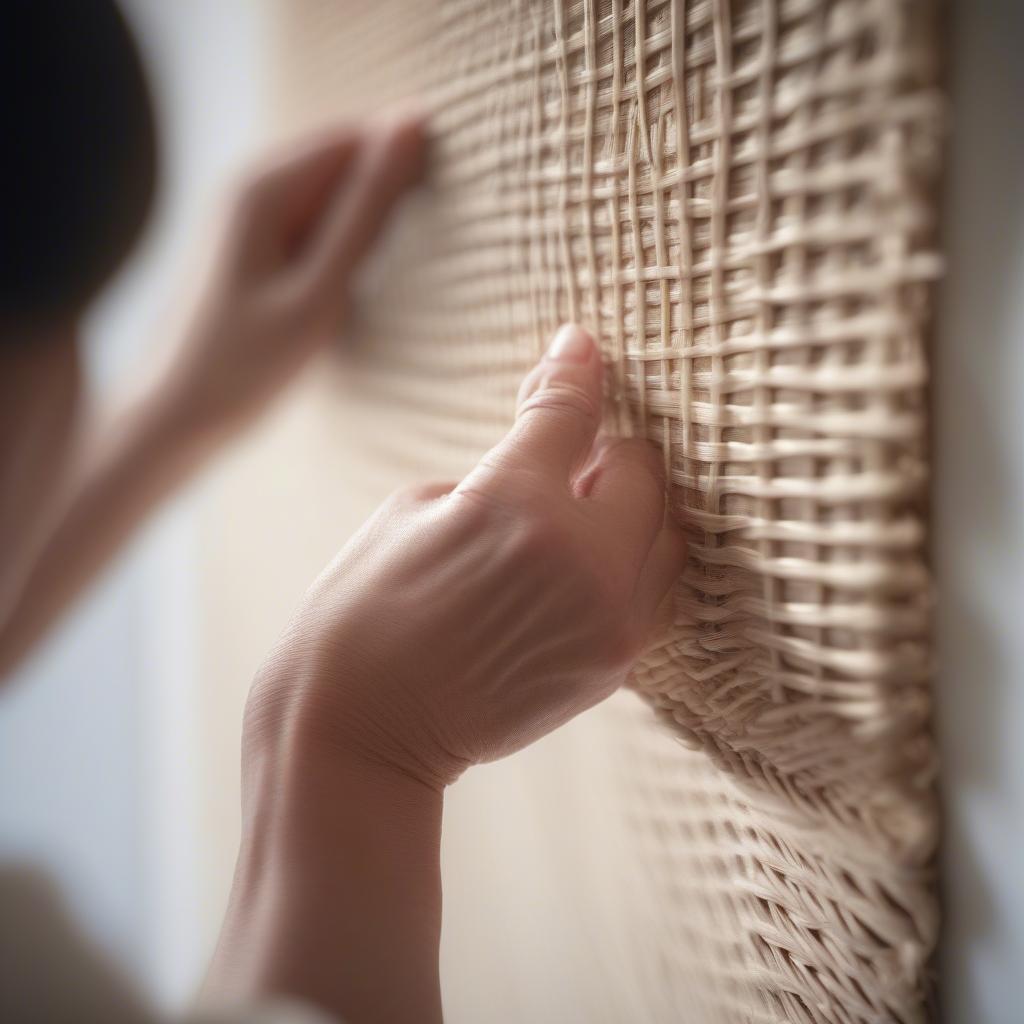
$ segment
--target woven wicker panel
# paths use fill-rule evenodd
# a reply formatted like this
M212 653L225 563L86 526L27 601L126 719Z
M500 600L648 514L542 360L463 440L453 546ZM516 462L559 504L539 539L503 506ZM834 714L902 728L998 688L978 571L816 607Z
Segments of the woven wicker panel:
M631 682L660 711L662 725L702 755L668 765L638 729L624 730L620 756L630 796L621 810L661 896L655 978L680 1021L910 1021L924 1018L936 919L930 867L935 845L934 756L928 730L928 576L922 553L928 283L938 275L933 205L942 105L934 84L932 6L927 0L697 0L646 3L479 0L289 0L281 3L282 109L290 122L372 109L410 95L430 110L436 140L431 182L377 266L349 401L365 402L367 430L357 438L384 465L435 468L456 452L479 455L508 424L516 384L561 321L580 320L599 337L609 372L609 430L647 436L663 447L674 508L692 532L691 562L674 595L673 620Z

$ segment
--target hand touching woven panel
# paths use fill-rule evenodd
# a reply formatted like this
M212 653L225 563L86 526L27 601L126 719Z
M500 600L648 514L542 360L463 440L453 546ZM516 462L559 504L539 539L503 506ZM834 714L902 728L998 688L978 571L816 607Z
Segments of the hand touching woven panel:
M708 1020L866 1021L923 1019L936 923L930 863L935 844L934 753L929 733L928 575L924 555L928 285L938 274L933 197L943 103L936 89L931 0L693 0L595 3L391 0L344 20L323 0L292 6L282 38L289 109L314 117L414 94L430 109L436 137L431 196L392 250L378 283L387 292L365 323L360 385L394 412L373 443L396 466L414 452L425 466L457 450L480 455L511 416L515 382L559 322L577 319L597 336L604 354L613 432L652 439L663 451L674 511L689 531L689 560L675 590L674 621L631 680L674 733L709 757L711 768L667 780L640 758L631 766L677 858L663 857L665 893L676 893L683 862L708 883L689 903L666 896L665 911L736 938L728 968L706 961L697 976L678 966L695 951L682 940L666 955L672 985L704 994Z
M472 765L490 762L521 750L609 696L621 686L655 625L660 606L683 565L685 545L681 530L664 520L663 478L653 449L645 441L599 438L602 366L592 338L574 325L565 325L520 390L516 424L459 484L433 484L400 490L362 527L310 589L272 656L261 669L248 702L245 748L291 748L294 733L316 734L315 743L384 766L440 792Z

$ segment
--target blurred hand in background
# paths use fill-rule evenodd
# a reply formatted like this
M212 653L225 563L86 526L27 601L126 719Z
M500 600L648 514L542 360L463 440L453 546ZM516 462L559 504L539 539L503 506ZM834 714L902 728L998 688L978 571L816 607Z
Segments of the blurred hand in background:
M337 128L309 141L285 148L280 154L249 171L232 195L181 346L175 353L164 382L171 400L192 427L216 428L244 421L293 378L309 357L344 327L353 275L380 234L398 200L422 177L426 139L422 123L414 114Z
M402 195L420 178L424 166L425 132L416 116L395 117L340 127L293 146L247 174L228 204L217 241L197 264L202 270L179 337L174 338L164 360L119 401L97 411L72 435L65 429L36 432L47 441L31 454L32 462L43 467L65 461L56 447L75 446L68 471L56 476L43 508L23 517L33 533L10 545L20 556L4 564L0 588L0 677L12 669L58 616L128 538L147 513L231 434L257 414L343 326L353 277ZM74 363L73 337L39 348L44 356L53 350ZM72 407L76 396L70 392L62 404ZM25 399L39 406L38 396L29 393Z

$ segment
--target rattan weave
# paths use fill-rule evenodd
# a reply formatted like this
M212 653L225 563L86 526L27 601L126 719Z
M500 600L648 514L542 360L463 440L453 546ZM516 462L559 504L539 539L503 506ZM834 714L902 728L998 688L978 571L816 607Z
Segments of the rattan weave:
M674 622L636 672L633 684L660 712L663 723L703 755L669 771L634 733L622 755L633 793L628 824L645 847L665 904L657 976L682 1021L913 1021L927 1015L927 961L937 930L930 864L935 850L934 754L929 734L928 574L923 555L929 283L939 274L932 191L939 163L943 99L935 87L933 5L927 0L585 0L379 0L373 3L282 0L283 109L310 121L411 96L430 110L436 140L430 186L377 267L379 297L366 316L359 388L388 423L359 440L386 462L430 466L437 450L482 451L508 421L516 382L562 320L579 320L598 336L609 369L610 430L650 437L663 447L674 509L692 531L691 562L675 593Z

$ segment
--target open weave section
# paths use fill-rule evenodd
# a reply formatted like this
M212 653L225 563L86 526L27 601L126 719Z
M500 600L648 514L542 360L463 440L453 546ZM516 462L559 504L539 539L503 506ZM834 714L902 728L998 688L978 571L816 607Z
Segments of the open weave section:
M870 1022L923 1020L936 922L930 867L935 845L934 755L928 731L928 574L923 555L929 283L939 274L932 189L939 163L942 102L936 87L930 0L511 0L288 0L279 5L283 111L290 122L372 110L409 96L430 111L435 141L430 186L380 260L354 372L371 427L358 440L383 462L432 470L448 451L479 455L508 424L516 383L562 320L579 320L598 337L607 364L611 431L649 437L663 448L673 509L691 533L690 563L674 594L672 620L631 680L673 732L702 754L670 769L630 730L618 754L631 796L622 810L665 900L657 972L681 1020Z

